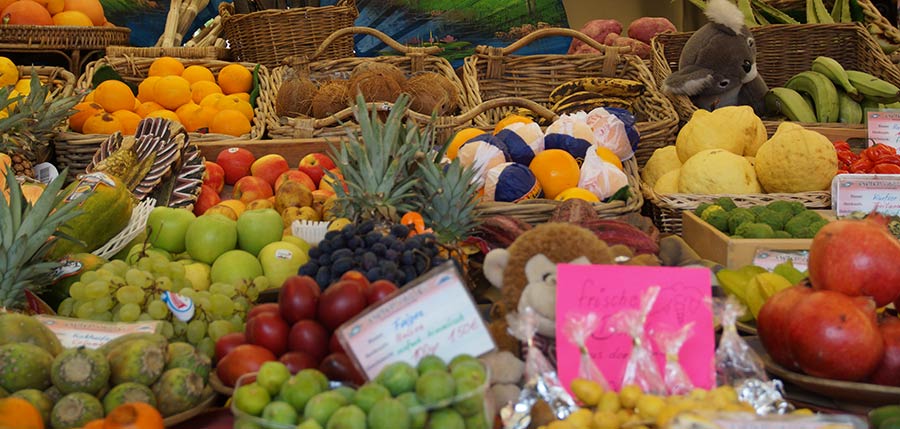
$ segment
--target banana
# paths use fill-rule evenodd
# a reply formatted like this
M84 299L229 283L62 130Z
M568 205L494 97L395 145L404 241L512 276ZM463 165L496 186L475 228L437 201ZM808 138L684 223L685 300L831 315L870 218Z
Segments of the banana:
M854 87L856 87L860 94L875 101L882 103L892 103L900 100L900 89L891 83L878 78L868 73L851 70L847 70L848 79Z
M860 103L861 107L864 111L867 110L879 110L885 108L885 104L879 102L869 98L866 98Z
M810 71L804 71L790 78L784 87L800 92L804 92L812 96L815 104L815 109L817 121L823 123L836 122L839 115L839 103L837 89L830 79L821 73Z
M636 97L642 95L645 89L644 83L628 79L616 78L580 78L562 84L553 89L549 96L549 102L555 103L567 96L582 91L596 92L608 97Z
M829 78L836 86L840 86L848 94L852 97L858 96L858 91L850 82L845 69L840 63L832 58L824 56L819 56L812 62L811 70L822 74Z
M838 121L842 123L853 124L861 124L863 120L863 111L861 105L850 97L847 93L839 90L839 106L840 104Z
M559 106L553 109L555 113L562 114L573 113L579 111L589 111L601 107L611 107L624 109L630 111L632 110L632 103L629 101L624 99L613 97L598 97L596 98L576 101L563 105Z
M766 110L773 113L779 112L788 117L791 121L800 122L816 122L817 118L812 108L797 91L788 88L776 87L769 90L765 96L765 100Z
M555 103L551 110L555 110L564 105L578 101L583 101L591 99L599 98L603 98L605 96L596 92L584 91L579 91L568 95L564 97Z

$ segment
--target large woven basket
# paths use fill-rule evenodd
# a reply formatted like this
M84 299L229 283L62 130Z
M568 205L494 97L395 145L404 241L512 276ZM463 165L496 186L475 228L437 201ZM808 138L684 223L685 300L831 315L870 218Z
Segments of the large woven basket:
M634 105L641 139L635 154L639 165L643 165L655 149L674 143L677 124L677 116L669 100L658 91L649 69L639 57L620 53L620 49L603 46L579 31L557 28L548 28L533 32L507 47L502 48L486 46L477 46L475 54L465 59L463 75L469 109L491 99L502 97L522 97L550 107L548 96L557 85L576 79L586 77L616 77L632 79L644 83L647 89ZM555 36L564 36L577 38L601 52L600 54L570 55L541 55L521 56L513 55L517 50L537 40ZM476 119L480 126L492 126L513 110L491 110Z
M432 72L444 76L453 84L460 100L465 100L465 94L462 83L447 60L434 55L440 52L440 47L410 47L402 45L380 31L366 27L351 27L337 31L325 40L313 56L308 58L300 57L291 65L278 66L269 75L270 81L266 92L261 95L270 138L304 138L338 136L346 135L342 123L352 126L348 121L352 120L352 109L349 107L328 118L318 119L307 117L290 118L277 116L275 100L284 80L285 74L292 66L299 75L306 75L312 80L331 80L337 78L348 78L352 70L361 63L375 61L394 65L410 76L420 72ZM321 59L331 44L352 34L366 34L376 37L403 55L359 58ZM389 110L392 103L378 103L382 110ZM450 125L454 120L447 117L438 117L437 121L445 121ZM421 122L426 115L411 115L416 120ZM461 101L464 109L467 103Z
M881 31L883 37L894 44L900 44L900 31L882 15L875 5L869 0L856 0L862 10L864 17L864 22L868 25L873 25L877 30ZM805 10L806 4L806 0L763 0L764 2L781 10ZM824 3L830 9L834 5L834 0L825 0Z
M0 25L0 44L7 45L17 45L23 48L58 49L104 49L109 46L122 45L128 45L130 29L123 27L107 27L103 26L97 27L56 26L20 25Z
M68 167L72 179L87 167L96 151L108 136L103 134L84 134L68 131L59 134L55 140L57 159L60 168ZM114 58L106 57L88 64L85 71L76 83L76 89L86 91L90 89L92 79L97 70L107 65L113 68L125 81L137 84L147 77L149 67L155 58L118 57ZM257 98L251 132L240 137L208 133L190 133L191 141L197 143L206 141L229 140L251 140L261 139L265 132L265 122L261 107L261 100ZM202 59L179 59L185 66L200 65L207 67L215 74L224 67L234 63L222 61ZM265 92L268 81L268 71L264 66L260 66L258 74L259 88L260 93ZM256 64L239 63L252 71Z
M814 59L819 56L829 56L841 63L845 68L866 72L900 86L900 71L883 52L861 24L800 24L796 25L773 25L757 27L751 30L757 45L757 68L769 87L783 86L791 77L800 72L809 70ZM653 72L656 80L660 85L678 66L678 61L683 47L692 33L662 33L652 40L653 56ZM686 122L697 108L688 97L668 95L682 122ZM829 123L828 127L864 129L865 125ZM764 121L770 134L774 132L780 121ZM807 124L812 127L824 124Z
M312 56L327 38L340 29L353 26L358 13L355 0L339 0L334 6L314 7L305 7L283 10L266 10L244 14L235 14L233 5L224 2L219 9L222 20L224 38L227 40L234 60L238 61L260 63L271 68L278 66L284 58L291 56ZM346 35L333 43L316 57L321 60L350 57L354 56L352 36Z

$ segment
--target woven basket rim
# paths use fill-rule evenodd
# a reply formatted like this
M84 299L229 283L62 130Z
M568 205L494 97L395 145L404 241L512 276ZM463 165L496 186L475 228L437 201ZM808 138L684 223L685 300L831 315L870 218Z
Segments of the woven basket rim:
M127 45L131 31L128 27L102 27L58 26L24 25L0 25L0 44L23 45L30 47L38 46L45 49L103 49L112 45Z

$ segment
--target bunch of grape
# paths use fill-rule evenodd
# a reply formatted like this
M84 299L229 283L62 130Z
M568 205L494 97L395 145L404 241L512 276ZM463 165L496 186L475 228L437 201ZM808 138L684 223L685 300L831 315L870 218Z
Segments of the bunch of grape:
M351 224L338 231L329 231L318 245L309 250L309 261L298 269L298 274L312 276L319 285L328 285L335 281L348 271L358 271L364 274L370 282L383 279L401 286L411 281L435 266L448 260L440 256L440 249L433 234L420 234L409 236L410 231L407 226L399 224L392 225L384 232L377 228L373 221L365 221L357 225Z
M255 302L260 291L268 287L268 278L259 277L250 282L239 282L235 284L212 283L207 290L195 290L192 284L185 276L185 269L183 263L170 261L162 255L150 253L132 265L120 260L109 261L94 271L84 272L78 280L70 286L69 297L61 302L57 312L62 316L102 321L129 322L158 320L162 322L162 334L172 341L187 341L205 352L212 353L217 338L232 332L243 332L246 312ZM161 297L166 290L192 299L195 307L194 316L186 323L175 318Z

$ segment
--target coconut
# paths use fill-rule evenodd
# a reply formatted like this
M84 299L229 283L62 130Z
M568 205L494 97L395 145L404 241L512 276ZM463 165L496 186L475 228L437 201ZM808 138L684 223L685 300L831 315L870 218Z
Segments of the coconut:
M350 99L348 89L348 82L343 80L333 80L325 83L321 85L315 96L312 99L312 113L315 118L325 118L334 114L348 107Z
M294 78L284 82L278 92L276 98L276 115L281 116L295 117L304 116L310 116L312 112L312 101L318 91L317 85L307 78Z
M415 75L407 81L404 90L412 96L411 109L417 112L429 115L436 110L438 115L444 115L454 111L458 108L459 100L457 90L449 79L439 74L429 72Z
M354 98L361 93L367 102L394 102L399 96L402 90L402 81L397 81L393 75L375 71L364 71L362 72L353 74L349 82L349 87L350 95Z
M374 73L389 77L395 82L402 86L406 80L406 75L401 69L391 64L384 62L371 60L360 63L351 72L350 80L352 81L356 77L364 73Z

